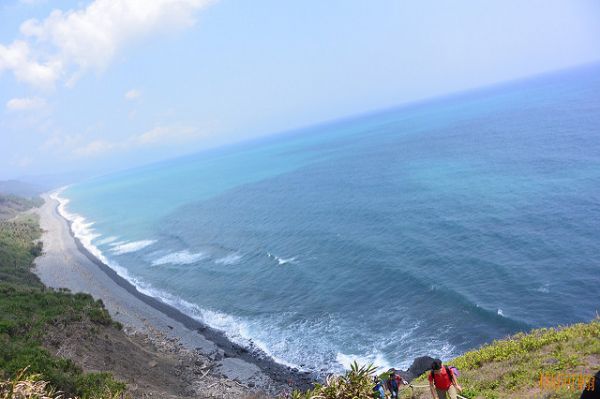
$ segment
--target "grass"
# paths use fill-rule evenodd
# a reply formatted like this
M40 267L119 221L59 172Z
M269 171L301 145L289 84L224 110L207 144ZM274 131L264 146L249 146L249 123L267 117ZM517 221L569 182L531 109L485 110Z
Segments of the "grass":
M569 384L564 383L559 387L545 385L540 387L540 378L564 376L586 376L585 381L600 369L600 318L588 323L581 323L564 327L536 329L527 334L521 333L483 346L448 362L448 364L458 367L461 373L459 381L463 388L463 396L470 398L579 398L582 388L579 380ZM419 393L415 390L415 398L430 398L428 390L421 389ZM426 376L422 376L414 384L426 383ZM406 390L404 398L410 397L410 393Z
M483 346L448 362L460 370L459 382L463 388L462 395L470 399L539 398L551 399L556 398L579 398L584 386L600 367L600 318L588 323L582 323L564 327L536 329L527 334L521 333ZM290 399L365 399L374 397L372 378L375 370L369 366L360 366L354 363L349 371L343 376L334 376L327 379L326 383L305 392L293 392ZM431 398L427 378L428 372L411 383L416 386L427 386L426 388L405 388L401 391L400 398ZM563 384L540 387L540 377L563 375ZM577 376L582 378L565 382L565 377Z
M108 373L85 373L70 360L53 356L43 347L42 342L46 331L51 327L57 327L68 331L70 323L84 321L94 325L113 326L120 327L111 318L101 302L86 294L73 294L64 289L58 291L47 289L30 269L34 258L42 253L43 248L39 240L41 233L37 218L33 215L23 215L14 219L0 221L0 378L12 380L24 369L47 383L52 389L63 392L67 395L88 398L112 397L125 389L125 385L117 381Z
M9 380L0 381L0 399L76 399L57 391L52 387L48 381L44 381L41 375L37 374L31 374L26 368L18 373L15 377ZM91 392L89 398L94 399L113 399L122 398L119 392L116 393L106 392L99 394L96 392Z

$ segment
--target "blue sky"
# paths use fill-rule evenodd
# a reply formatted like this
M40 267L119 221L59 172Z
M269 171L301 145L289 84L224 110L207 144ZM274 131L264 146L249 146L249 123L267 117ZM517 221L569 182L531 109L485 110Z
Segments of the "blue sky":
M305 0L296 2L272 0L155 0L151 1L128 0L11 0L0 2L0 179L29 175L86 170L97 172L125 168L242 140L441 95L574 66L600 61L600 2L594 0L398 1Z

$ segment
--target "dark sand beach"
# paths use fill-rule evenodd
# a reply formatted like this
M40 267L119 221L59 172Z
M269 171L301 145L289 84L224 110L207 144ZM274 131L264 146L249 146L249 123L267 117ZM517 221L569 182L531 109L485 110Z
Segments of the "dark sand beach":
M303 388L309 387L313 376L297 372L275 362L260 351L244 348L230 341L220 332L210 328L170 306L141 292L94 256L73 236L69 223L58 212L58 202L44 194L44 205L37 210L43 231L44 254L36 260L35 271L47 287L68 289L74 292L90 293L95 299L101 299L113 318L123 324L124 330L130 338L160 348L174 356L181 355L179 366L197 356L206 369L199 372L199 379L206 379L206 370L210 370L211 390L220 384L231 385L231 396L254 390L263 390L274 393L294 387ZM209 387L197 383L191 371L185 381L196 388L196 394ZM188 390L193 397L193 392Z

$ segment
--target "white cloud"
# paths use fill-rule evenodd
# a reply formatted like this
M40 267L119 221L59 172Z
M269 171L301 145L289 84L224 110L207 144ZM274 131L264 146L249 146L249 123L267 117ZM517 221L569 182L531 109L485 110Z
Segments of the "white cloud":
M148 147L158 145L175 145L196 140L206 136L206 132L193 127L179 126L157 126L147 131L137 135L131 136L124 140L120 141L94 140L73 150L73 154L78 157L99 156L114 151L130 150L143 147Z
M141 92L139 90L135 89L130 89L132 90L127 91L124 96L126 100L133 100L137 99L141 96Z
M4 70L11 70L17 79L37 87L50 88L60 79L64 78L69 85L73 85L79 77L89 69L101 70L107 67L118 52L126 46L158 32L182 29L193 25L195 12L211 3L212 0L95 0L83 9L65 11L55 10L44 20L31 19L24 22L20 29L26 40L16 40L11 44L6 46L0 45L0 73Z
M33 86L47 89L53 87L55 82L60 76L62 66L60 60L56 59L39 62L31 59L31 49L27 41L17 40L8 46L4 46L0 43L0 74L4 70L12 70L17 80L24 82Z
M10 100L6 103L6 108L10 111L22 111L42 108L46 105L46 101L44 99L37 97L30 98L14 98Z

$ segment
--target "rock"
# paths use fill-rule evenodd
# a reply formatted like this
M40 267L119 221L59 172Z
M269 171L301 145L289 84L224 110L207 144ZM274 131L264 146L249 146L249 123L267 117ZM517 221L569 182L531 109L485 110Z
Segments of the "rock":
M151 361L148 363L148 367L152 368L156 367L158 363L155 361Z
M407 371L408 379L411 380L430 370L432 364L434 360L432 357L426 356L415 358L412 364Z
M224 351L221 349L217 349L216 351L212 352L207 356L209 360L214 361L219 361L223 359L224 357Z

